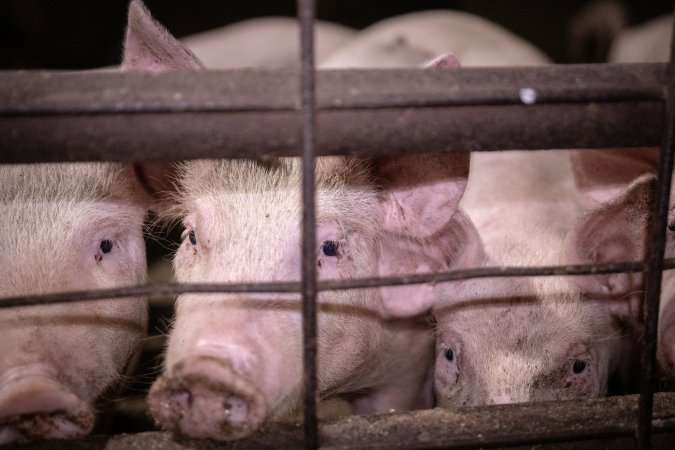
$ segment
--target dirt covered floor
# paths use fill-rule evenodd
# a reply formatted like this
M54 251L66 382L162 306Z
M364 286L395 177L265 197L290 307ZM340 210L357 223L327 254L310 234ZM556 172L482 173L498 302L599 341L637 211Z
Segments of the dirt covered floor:
M321 449L402 449L459 448L604 449L614 450L635 448L635 434L638 396L625 396L580 401L546 402L517 405L503 405L452 410L435 409L398 414L367 416L353 416L319 423ZM154 449L171 450L197 449L201 450L220 449L244 450L251 449L303 449L303 428L300 422L269 424L253 436L239 441L224 443L207 440L186 440L164 432L150 432L109 436L97 436L75 441L52 441L16 446L21 449L90 450ZM654 400L653 449L671 449L675 438L675 393L657 393Z

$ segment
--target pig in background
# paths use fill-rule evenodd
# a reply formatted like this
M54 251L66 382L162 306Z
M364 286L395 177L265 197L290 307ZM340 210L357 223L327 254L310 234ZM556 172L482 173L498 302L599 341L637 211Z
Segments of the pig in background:
M177 299L175 320L167 348L164 374L154 384L149 395L150 410L161 427L193 437L233 439L250 434L266 420L282 418L299 407L302 392L301 323L299 295L277 294L185 294ZM357 158L320 158L317 163L317 264L321 278L346 278L400 273L439 267L458 252L462 237L445 224L453 218L465 184L469 155L426 155L368 160ZM190 161L178 165L171 212L185 224L185 235L173 262L177 280L183 282L284 281L300 279L300 165L297 158L283 158L263 161L237 160ZM381 412L431 406L430 368L434 334L425 318L391 319L382 312L382 296L402 295L395 290L370 289L326 292L319 295L319 384L321 396L349 394L358 413ZM150 17L140 1L131 4L123 68L143 70L199 69L202 65ZM405 294L420 297L432 294L429 285L406 288Z
M406 14L383 20L364 29L326 58L321 68L380 67L397 67L417 65L432 57L445 53L450 52L461 62L462 66L497 66L542 64L548 62L548 58L539 50L514 34L495 24L474 15L457 11L434 10ZM385 54L386 48L395 53L416 53L424 58L389 61L378 56Z
M263 17L243 21L216 29L185 37L182 41L207 68L214 69L228 69L252 67L275 69L279 68L300 67L300 47L299 24L296 19L284 17ZM323 21L316 21L314 30L315 42L315 60L320 64L324 58L342 45L356 34L356 30L340 25Z
M651 20L645 23L635 26L627 28L621 31L611 46L608 57L608 62L615 63L663 62L669 61L673 18L672 15L666 15Z
M4 297L141 284L145 281L146 265L142 228L146 205L140 192L131 166L111 163L0 165L1 245L3 249L0 267L0 296ZM126 363L146 329L146 302L141 297L0 309L0 339L5 346L0 358L0 445L38 439L81 437L90 432L95 422L94 401L110 386L119 379Z

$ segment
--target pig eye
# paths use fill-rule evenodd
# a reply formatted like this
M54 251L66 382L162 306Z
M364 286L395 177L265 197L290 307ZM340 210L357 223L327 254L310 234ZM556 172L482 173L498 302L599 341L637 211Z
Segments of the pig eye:
M113 243L112 240L102 240L100 244L100 250L105 254L107 254L111 252L113 247Z
M575 374L579 374L583 372L585 369L587 364L585 360L580 359L576 359L573 363L572 369Z
M338 255L338 242L329 240L323 242L321 247L322 251L325 256L333 257Z
M196 245L197 244L196 233L194 229L187 229L182 232L181 236L181 240L185 240L186 236L187 237L192 245Z
M674 220L670 222L669 221L668 228L669 230L675 232L675 220Z
M450 362L454 362L455 360L455 354L452 348L448 348L445 353L445 358Z

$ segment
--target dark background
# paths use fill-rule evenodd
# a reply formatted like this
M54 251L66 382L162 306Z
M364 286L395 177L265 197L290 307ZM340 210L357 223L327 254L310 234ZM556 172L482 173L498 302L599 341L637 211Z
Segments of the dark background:
M28 68L79 69L118 64L128 0L0 0L0 68L9 69ZM384 18L416 10L443 8L469 11L497 22L526 38L543 50L556 62L594 62L601 59L606 51L606 43L589 40L570 49L569 26L585 7L601 1L615 3L623 8L627 24L635 24L672 10L673 2L662 0L416 0L318 0L318 17L357 28L362 28ZM252 17L275 15L291 16L295 14L295 0L146 0L146 4L154 16L178 37Z

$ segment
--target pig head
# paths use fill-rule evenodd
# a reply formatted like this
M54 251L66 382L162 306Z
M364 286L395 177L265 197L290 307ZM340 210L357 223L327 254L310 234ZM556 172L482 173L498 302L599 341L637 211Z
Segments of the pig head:
M606 394L610 377L621 374L624 360L631 357L624 347L631 337L624 332L631 313L630 295L634 280L629 277L586 276L577 278L565 277L471 279L437 285L433 308L437 329L435 375L435 390L438 404L445 407L598 397ZM635 187L613 202L575 219L578 210L570 172L569 183L546 176L543 186L536 183L549 167L563 172L567 156L558 159L552 151L540 152L507 152L482 156L481 165L472 166L471 177L462 206L476 223L477 231L466 234L464 249L459 265L466 268L498 266L531 266L563 264L598 263L619 259L632 259L637 248L626 244L627 237L645 225L640 220L645 189ZM386 302L394 313L416 315L414 306ZM561 221L570 227L560 227Z
M296 294L184 294L177 298L174 322L167 347L164 372L152 387L148 397L152 414L162 428L193 437L227 440L243 437L257 429L265 420L280 418L298 408L303 390L300 297ZM342 279L422 271L449 266L462 247L446 224L458 214L456 208L467 181L468 155L395 156L374 159L319 157L316 167L317 236L316 263L320 279ZM178 282L298 281L300 277L301 164L297 157L260 160L212 160L183 162L167 170L165 177L175 178L169 215L184 224L183 240L173 260ZM318 299L318 381L321 396L348 394L358 414L431 406L430 369L434 334L425 317L393 318L383 306L383 296L403 304L403 298L421 305L431 305L432 288L422 285L405 289L361 289L321 292ZM124 66L129 69L149 70L197 69L202 65L189 53L176 47L177 43L158 23L154 22L140 2L131 3Z
M0 217L0 244L3 248L0 264L0 297L135 285L144 282L146 271L145 248L141 231L146 209L131 167L112 163L84 163L77 164L0 165L0 204L3 213ZM40 439L81 437L91 431L95 420L92 402L119 377L136 344L145 332L147 314L145 299L120 299L7 308L0 308L0 338L5 346L0 355L0 444Z
M641 192L639 199L642 202L630 218L617 223L626 228L630 225L632 233L624 235L621 243L626 250L619 252L625 256L630 256L634 260L642 260L645 256L645 247L651 207L656 193L653 178L657 171L658 155L658 148L631 148L629 149L610 149L588 150L574 152L571 157L577 186L588 207L597 207L603 203L611 204L635 192ZM671 377L675 375L675 281L672 271L664 271L662 279L659 319L658 344L658 358L661 366ZM612 290L623 289L630 300L630 309L628 313L638 332L641 328L639 317L643 290L644 290L642 274L616 274L607 277L607 289ZM669 207L668 226L665 253L666 259L675 256L672 232L675 227L675 206L671 189ZM618 261L616 254L608 260ZM618 252L616 244L612 252Z

